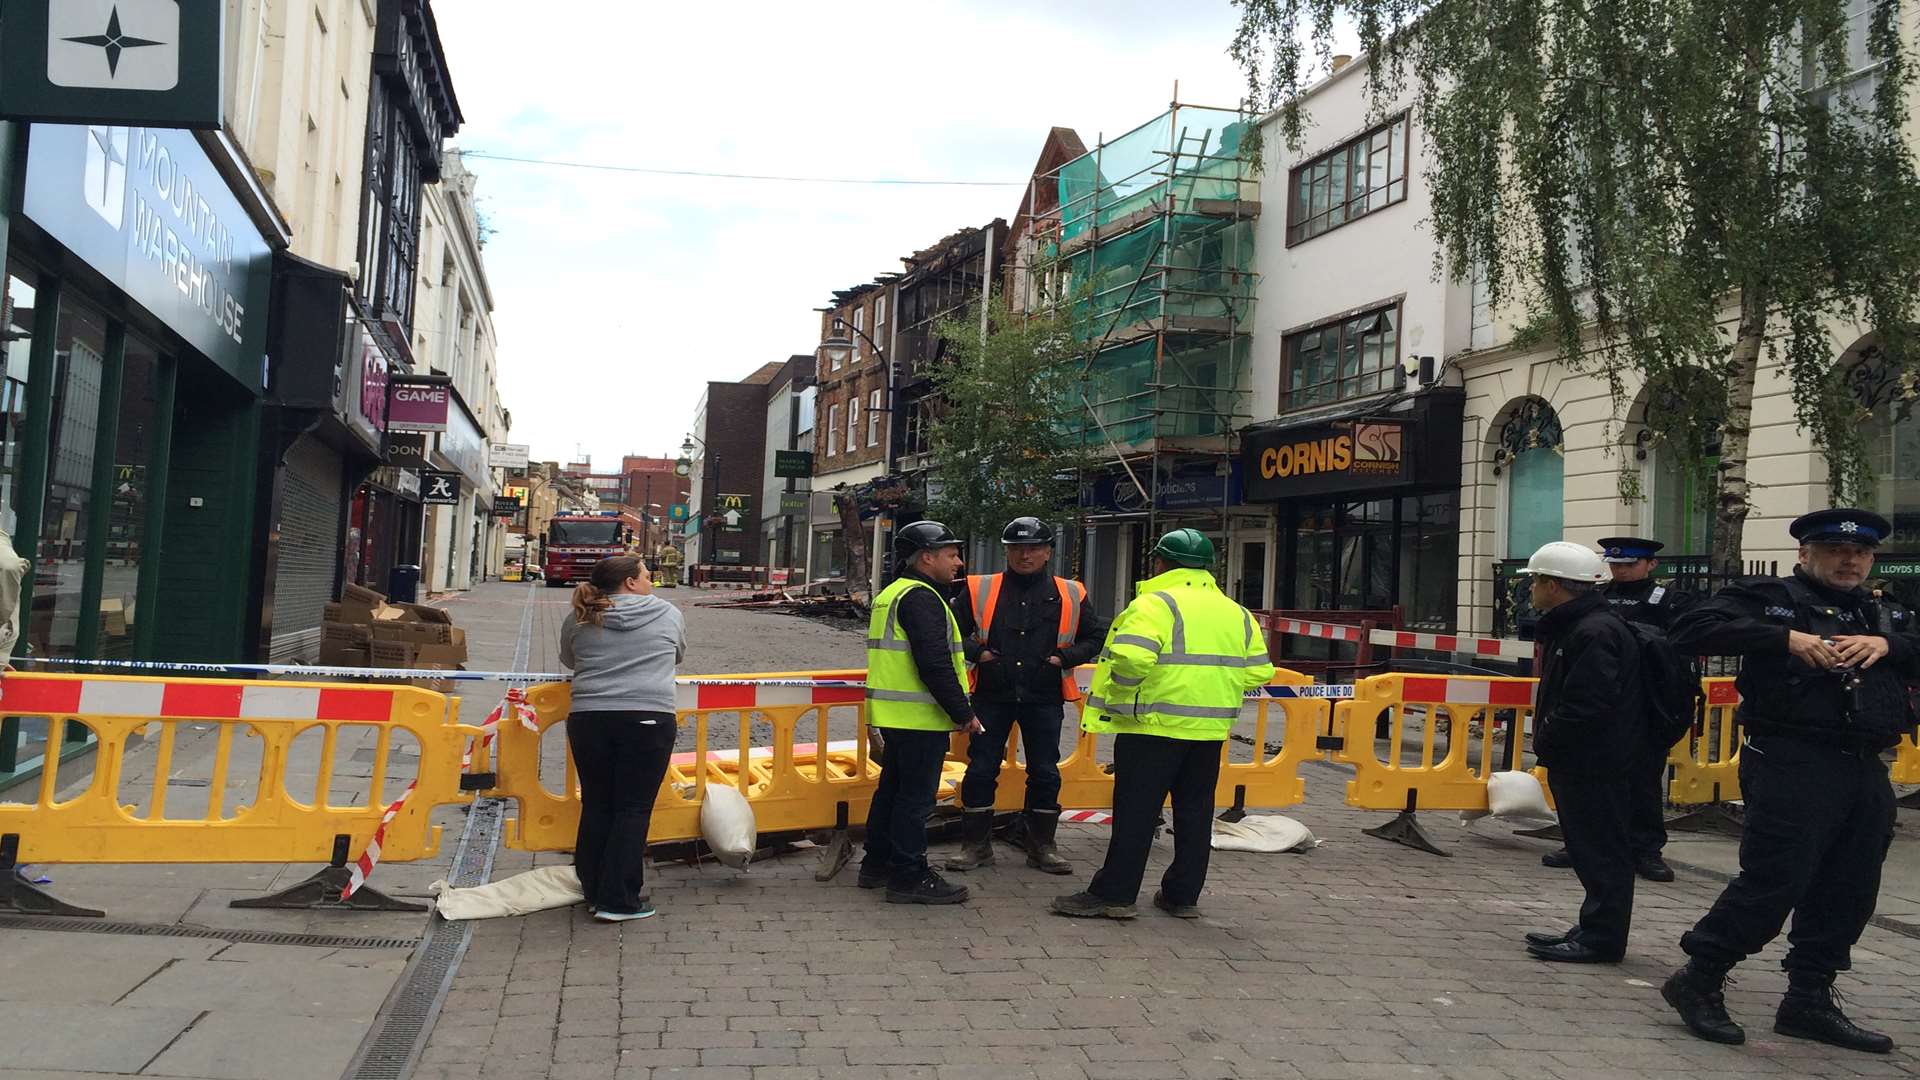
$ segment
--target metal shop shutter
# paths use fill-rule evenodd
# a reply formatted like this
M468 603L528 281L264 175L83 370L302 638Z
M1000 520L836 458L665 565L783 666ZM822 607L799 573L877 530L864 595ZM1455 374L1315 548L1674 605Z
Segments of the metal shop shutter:
M319 633L325 604L331 601L336 565L342 554L338 547L343 479L341 460L337 453L305 435L295 443L287 458L273 615L272 661L314 658L318 653Z

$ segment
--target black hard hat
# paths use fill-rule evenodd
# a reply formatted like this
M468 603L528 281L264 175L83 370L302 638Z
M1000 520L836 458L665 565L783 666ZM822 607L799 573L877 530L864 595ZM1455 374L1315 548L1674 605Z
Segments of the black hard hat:
M1002 545L1035 544L1053 544L1056 538L1052 527L1037 517L1025 516L1011 520L1002 532Z
M937 521L924 520L911 523L896 531L893 538L893 546L896 557L909 558L920 551L949 546L958 546L963 542L945 525Z

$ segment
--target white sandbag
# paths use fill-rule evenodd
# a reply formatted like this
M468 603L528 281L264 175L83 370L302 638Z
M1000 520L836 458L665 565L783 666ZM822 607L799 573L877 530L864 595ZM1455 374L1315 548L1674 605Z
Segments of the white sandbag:
M442 917L451 921L515 916L582 903L584 896L575 868L570 865L554 865L535 869L512 877L470 888L455 888L442 879L433 883L428 890L438 896L437 911Z
M709 783L706 787L700 813L700 826L703 839L719 863L739 869L745 869L756 847L757 831L753 810L748 800L735 787Z
M1511 817L1552 820L1555 816L1547 804L1544 791L1539 781L1532 773L1523 771L1494 772L1488 780L1489 808L1492 816L1506 818Z
M1313 848L1320 843L1305 825L1296 820L1281 815L1250 815L1237 822L1214 820L1212 828L1212 847L1216 850L1274 853Z

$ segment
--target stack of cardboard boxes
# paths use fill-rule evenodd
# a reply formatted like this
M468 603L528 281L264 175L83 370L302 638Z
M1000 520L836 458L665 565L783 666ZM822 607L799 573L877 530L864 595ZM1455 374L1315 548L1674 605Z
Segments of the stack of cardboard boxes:
M349 583L340 602L326 605L319 662L323 666L448 670L462 670L468 654L465 636L444 610L413 604L390 604L384 595ZM416 680L414 684L445 693L452 685L448 680Z

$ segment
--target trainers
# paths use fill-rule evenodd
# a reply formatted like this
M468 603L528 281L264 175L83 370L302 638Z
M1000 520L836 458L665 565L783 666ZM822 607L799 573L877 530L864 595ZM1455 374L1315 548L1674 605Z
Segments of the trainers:
M1730 1045L1742 1044L1745 1040L1745 1031L1729 1017L1725 1007L1724 987L1728 980L1727 969L1706 965L1693 959L1667 979L1661 990L1662 996L1678 1013L1689 1030L1698 1037L1708 1041Z
M1177 918L1186 919L1196 919L1200 917L1200 911L1196 904L1176 904L1167 899L1163 891L1157 890L1152 899L1153 906L1162 911Z
M1798 987L1791 988L1778 1009L1774 1031L1785 1036L1815 1041L1846 1049L1877 1054L1890 1054L1896 1044L1888 1035L1861 1028L1843 1013L1838 993L1830 985L1818 987L1806 994Z
M1054 913L1074 917L1124 919L1134 918L1137 913L1134 904L1116 904L1095 895L1088 891L1073 894L1057 898L1052 902L1051 909Z
M649 903L643 901L637 910L632 912L617 912L600 909L595 909L592 916L596 921L608 923L616 923L640 920L652 917L657 913L656 909Z
M885 897L888 903L939 905L958 904L968 900L970 893L967 887L949 882L930 869L918 879L907 885L888 885Z

